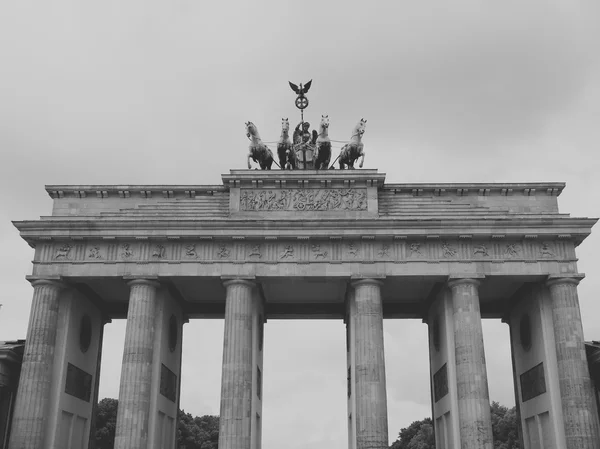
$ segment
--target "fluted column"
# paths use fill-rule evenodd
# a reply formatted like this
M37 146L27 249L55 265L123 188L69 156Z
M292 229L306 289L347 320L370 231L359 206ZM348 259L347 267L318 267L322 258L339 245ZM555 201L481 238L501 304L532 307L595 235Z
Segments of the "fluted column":
M454 326L455 354L459 425L461 444L461 449L493 449L493 441L489 397L481 318L478 290L479 281L471 278L451 279L448 284L452 293L452 299Z
M598 428L598 417L594 394L588 368L583 336L583 331L577 293L577 286L582 276L550 278L547 283L550 291L550 299L552 312L559 380L567 449L600 449L600 432Z
M157 300L156 291L159 285L156 281L144 279L137 279L129 282L130 292L120 386L115 443L115 449L146 449L148 445L148 425L150 410L150 406L155 324L155 313Z
M382 282L375 279L365 279L352 282L354 293L354 312L351 318L354 332L355 366L354 372L356 415L355 419L356 427L357 449L382 449L388 447L388 431L383 326L381 288Z
M51 280L32 280L34 291L19 384L12 423L12 428L9 449L39 449L43 447L45 426L48 415L48 408L52 378L58 319L59 303L59 294L64 285L59 282Z
M252 407L252 324L253 310L252 291L254 284L250 281L239 279L224 281L226 289L226 304L225 315L220 414L219 449L250 449L251 445L252 419L251 413Z

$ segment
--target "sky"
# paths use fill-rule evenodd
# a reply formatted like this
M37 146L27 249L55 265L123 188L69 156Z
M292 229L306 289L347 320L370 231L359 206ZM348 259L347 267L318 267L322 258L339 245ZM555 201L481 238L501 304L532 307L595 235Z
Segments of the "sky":
M366 154L364 167L386 173L388 182L506 182L559 181L568 183L558 202L561 210L575 217L600 217L600 157L600 4L596 1L527 0L495 2L469 1L274 1L108 0L101 2L8 0L0 3L0 120L0 250L0 340L24 338L33 290L23 277L31 271L32 249L21 239L10 220L35 219L52 211L44 184L221 184L220 174L245 166L248 145L243 123L253 120L265 142L278 140L282 116L297 124L300 118L288 80L297 84L313 79L305 118L316 126L321 114L329 114L331 139L347 141L355 124L362 116L369 121L363 139ZM265 328L263 448L274 449L284 441L290 449L326 447L341 449L347 447L344 324L340 321L269 321ZM430 414L426 326L417 320L388 320L384 323L390 442L402 428ZM194 415L219 414L223 321L195 321L185 325L181 407ZM491 399L510 406L514 403L507 325L495 320L485 320L484 335ZM587 275L579 288L585 338L600 339L600 305L596 300L600 288L599 227L578 248L579 270ZM117 319L106 327L99 397L117 397L125 323Z

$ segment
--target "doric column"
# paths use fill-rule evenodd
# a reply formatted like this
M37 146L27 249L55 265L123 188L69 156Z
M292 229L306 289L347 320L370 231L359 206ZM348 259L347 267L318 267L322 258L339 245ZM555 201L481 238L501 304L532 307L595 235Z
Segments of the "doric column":
M462 449L493 449L493 441L488 386L478 291L479 281L472 278L459 278L450 280L448 284L451 290L454 324L455 356L457 389L459 426Z
M355 366L352 371L354 375L355 406L356 444L356 449L382 449L388 447L388 431L383 325L381 289L382 282L375 279L363 279L351 283L354 288L353 303L350 315L354 348L354 360Z
M137 279L129 282L130 292L120 385L115 444L115 449L146 449L148 445L149 422L155 326L155 314L157 298L156 291L159 286L158 282L146 279Z
M600 449L600 433L598 427L598 417L595 400L587 363L583 337L583 331L577 293L577 286L582 275L570 277L550 277L547 282L550 292L550 298L553 320L560 392L561 397L567 449Z
M253 283L247 280L239 279L234 279L223 282L226 289L226 304L225 313L220 414L219 449L250 449L252 442L252 372L253 368L252 357L253 337L252 333L253 305Z
M45 426L48 415L48 409L52 379L54 355L55 351L59 306L59 294L64 285L59 282L51 280L34 280L32 283L34 290L20 379L13 417L9 449L38 449L43 447Z

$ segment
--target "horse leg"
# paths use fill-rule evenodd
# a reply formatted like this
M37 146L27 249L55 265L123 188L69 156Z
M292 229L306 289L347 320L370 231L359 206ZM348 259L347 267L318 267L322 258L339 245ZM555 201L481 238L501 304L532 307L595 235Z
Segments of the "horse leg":
M285 150L278 150L278 156L280 167L283 171L285 169L286 161L286 154Z

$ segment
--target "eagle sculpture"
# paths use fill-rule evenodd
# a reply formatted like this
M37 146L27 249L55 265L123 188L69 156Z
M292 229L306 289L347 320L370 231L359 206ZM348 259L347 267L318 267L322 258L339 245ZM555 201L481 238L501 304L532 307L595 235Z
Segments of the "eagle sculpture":
M305 94L307 93L311 86L312 80L311 80L304 85L301 82L299 86L291 82L289 82L289 84L292 89L297 95L301 97Z

